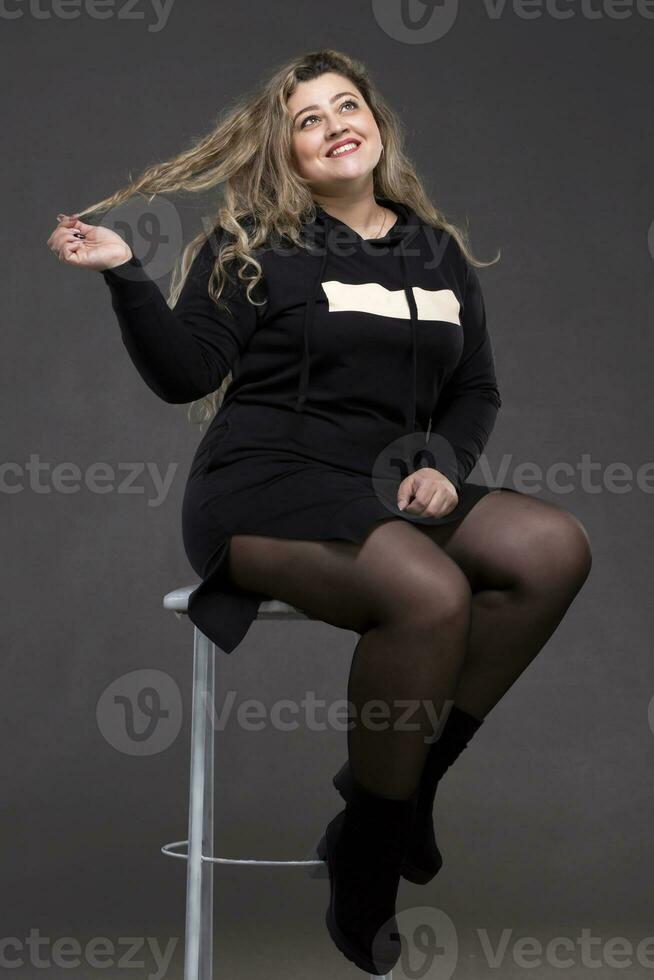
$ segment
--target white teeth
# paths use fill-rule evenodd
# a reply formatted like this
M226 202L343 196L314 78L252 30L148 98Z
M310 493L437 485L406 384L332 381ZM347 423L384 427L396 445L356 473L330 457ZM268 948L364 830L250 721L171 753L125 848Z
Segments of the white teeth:
M344 145L338 148L334 151L329 154L329 156L334 156L342 154L344 152L348 151L352 148L359 145L353 142Z

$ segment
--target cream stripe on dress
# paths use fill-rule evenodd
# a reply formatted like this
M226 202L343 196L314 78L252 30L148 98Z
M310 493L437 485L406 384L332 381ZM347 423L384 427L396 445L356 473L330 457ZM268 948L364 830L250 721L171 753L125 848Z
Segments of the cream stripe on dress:
M410 310L404 289L390 290L378 283L350 284L332 280L321 283L328 299L329 312L356 311L393 318L410 319ZM459 311L460 305L452 289L428 290L414 285L413 289L419 319L451 322L460 325Z

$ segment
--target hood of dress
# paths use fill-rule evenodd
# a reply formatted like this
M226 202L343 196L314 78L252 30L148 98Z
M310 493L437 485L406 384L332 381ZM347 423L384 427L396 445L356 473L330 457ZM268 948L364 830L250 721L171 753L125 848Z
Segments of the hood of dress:
M311 243L310 251L316 262L316 273L311 282L306 303L303 332L303 350L295 410L301 413L309 396L310 362L310 336L313 322L316 297L323 281L330 256L330 235L337 231L338 247L348 244L359 245L373 249L378 248L388 250L388 260L399 262L411 321L412 365L408 397L405 412L407 428L415 432L417 425L417 308L412 288L409 281L405 249L421 229L421 220L408 205L377 195L376 199L379 204L396 212L399 218L383 237L372 239L364 239L348 226L326 212L320 205L316 204L316 218L303 226L305 236Z

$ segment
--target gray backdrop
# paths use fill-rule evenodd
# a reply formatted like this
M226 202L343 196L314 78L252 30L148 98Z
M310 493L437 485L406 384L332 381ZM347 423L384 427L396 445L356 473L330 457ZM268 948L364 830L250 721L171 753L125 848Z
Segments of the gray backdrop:
M563 505L584 521L595 557L590 579L542 653L488 717L484 728L439 789L436 821L446 866L424 889L402 881L398 904L408 925L431 922L442 945L429 970L395 975L470 978L654 976L652 792L654 670L651 663L652 397L650 392L653 284L651 76L654 3L560 0L559 4L436 3L424 29L402 20L400 2L350 4L176 3L162 13L144 0L100 4L15 1L2 8L5 138L2 159L4 266L3 666L1 970L22 977L182 977L185 864L160 855L161 844L186 838L192 627L161 609L165 592L197 580L182 550L180 511L186 473L200 434L186 419L186 407L165 405L145 386L128 359L101 275L63 267L45 245L60 212L82 209L208 130L221 109L290 57L326 44L363 58L406 124L409 150L437 206L470 229L475 254L490 259L501 246L502 261L481 274L504 406L475 479L508 483ZM256 623L231 657L218 653L218 704L231 691L232 713L216 737L217 854L236 857L305 858L340 803L329 781L347 752L343 725L314 724L303 714L291 731L268 720L258 732L235 715L240 703L255 697L269 710L282 699L343 699L356 635L323 623ZM300 870L223 868L216 871L216 977L362 977L334 947L323 924L329 886ZM114 683L135 700L144 677L160 691L174 736L138 742L108 705ZM200 228L201 200L175 199L186 239ZM173 951L172 961L157 968L154 943ZM148 720L135 709L133 730L143 731ZM411 0L410 17L428 9Z

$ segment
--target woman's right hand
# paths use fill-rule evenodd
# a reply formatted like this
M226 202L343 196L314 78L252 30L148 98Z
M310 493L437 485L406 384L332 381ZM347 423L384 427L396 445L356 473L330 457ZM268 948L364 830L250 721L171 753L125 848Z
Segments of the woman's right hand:
M58 217L59 223L47 241L48 245L61 261L69 265L100 271L115 267L129 260L133 254L129 246L117 233L106 227L87 224L78 219L75 215L69 216L61 213Z

